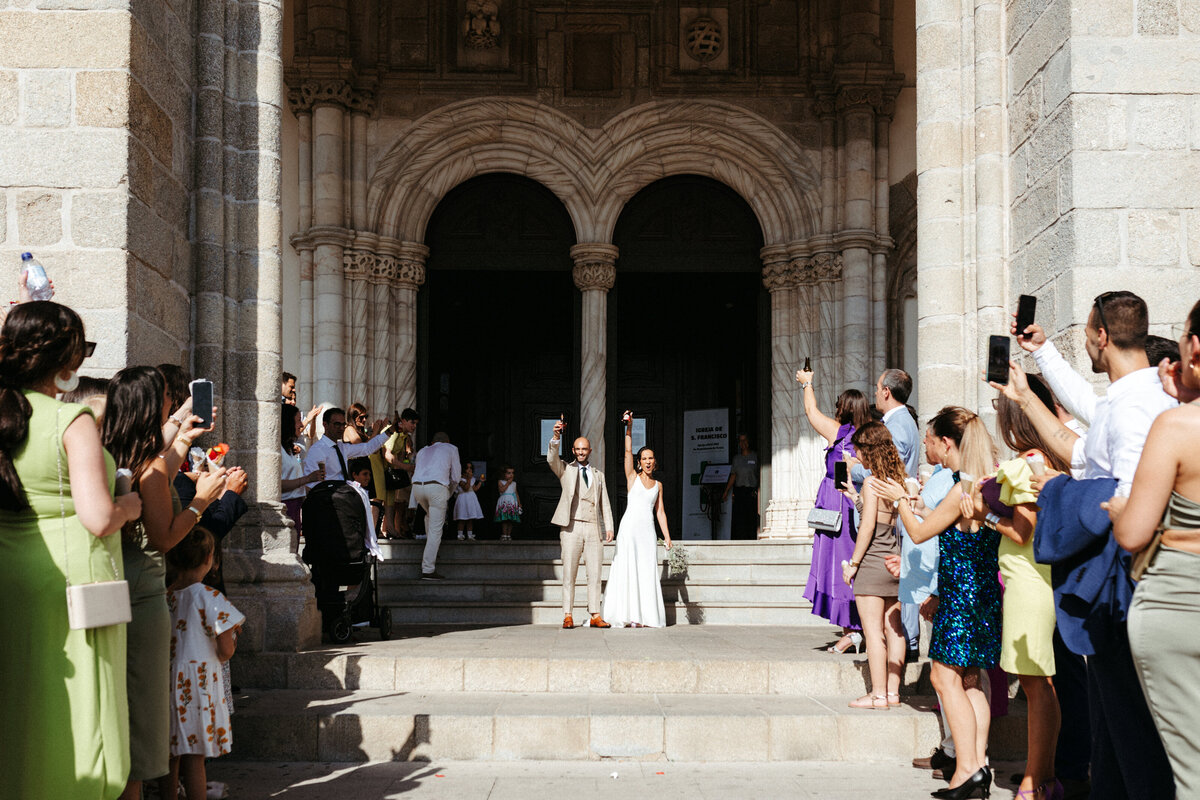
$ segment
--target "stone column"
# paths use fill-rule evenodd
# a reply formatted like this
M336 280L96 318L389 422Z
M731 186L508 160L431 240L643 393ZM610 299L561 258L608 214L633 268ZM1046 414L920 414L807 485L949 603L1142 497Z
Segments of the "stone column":
M342 402L348 404L354 402L365 402L368 389L367 369L368 355L369 319L367 274L369 265L376 259L374 253L346 252L343 258L345 281L344 310L345 331L340 355L348 362L345 391ZM370 407L371 412L378 411Z
M872 346L870 374L872 379L892 364L886 364L888 331L887 326L888 286L887 262L888 254L893 249L893 243L889 235L889 143L892 103L887 101L876 116L875 149L875 224L876 246L872 250Z
M582 293L581 379L580 394L581 415L579 434L590 439L593 449L591 461L602 472L605 466L604 428L606 413L607 371L607 293L615 284L615 263L619 250L611 244L597 243L582 243L573 246L569 252L574 262L573 277L575 285Z
M394 248L396 269L391 288L391 314L394 326L391 348L395 364L395 372L392 387L395 406L401 409L416 406L417 291L425 281L425 264L430 252L425 245L414 242L400 242Z
M763 248L761 255L763 262L763 280L771 298L771 432L770 495L760 538L778 538L802 535L804 527L797 490L798 484L796 473L797 411L794 373L797 367L795 350L798 317L796 269L784 245L772 245Z
M299 355L297 394L300 404L315 405L313 377L313 334L314 330L313 307L313 247L306 245L297 247L299 258L300 296ZM298 120L298 153L299 217L297 230L301 232L309 230L313 223L313 184L312 109L302 103L297 93L289 92L289 100Z
M841 125L844 166L843 226L839 236L842 242L843 272L843 340L844 386L866 390L875 377L872 373L871 247L875 238L875 158L874 154L875 120L874 108L881 102L882 91L876 86L842 86L837 97Z
M377 255L369 262L367 274L368 292L368 383L367 400L372 416L387 416L393 409L394 354L392 346L391 325L391 287L396 275L396 262L393 256Z

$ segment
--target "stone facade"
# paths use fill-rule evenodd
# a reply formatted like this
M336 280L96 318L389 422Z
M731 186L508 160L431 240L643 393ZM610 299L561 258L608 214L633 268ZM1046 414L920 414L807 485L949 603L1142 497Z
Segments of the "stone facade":
M748 3L544 4L531 0L383 3L376 0L114 1L11 0L0 4L0 33L11 45L0 56L0 260L14 265L21 250L33 249L101 346L87 368L105 374L129 363L179 362L218 383L222 412L219 432L251 475L252 512L231 541L231 592L256 623L248 647L283 650L313 641L312 602L273 488L279 480L276 382L283 362L299 373L302 399L344 401L352 386L377 410L413 404L418 347L417 298L425 279L427 222L445 193L472 176L504 171L539 181L562 202L576 233L568 264L581 298L581 430L594 438L604 422L608 293L622 266L612 233L623 206L640 190L665 176L702 175L731 187L750 205L762 229L763 285L769 296L771 454L765 536L803 539L822 446L804 421L792 372L811 353L822 409L845 387L867 388L883 366L910 361L915 333L921 417L951 402L991 412L978 378L988 333L1003 331L1018 292L1039 296L1039 318L1078 363L1081 325L1096 293L1132 287L1150 301L1154 332L1174 336L1193 296L1200 249L1200 18L1195 1L1057 0L1035 4L980 0ZM301 623L267 627L265 619L286 613ZM914 331L904 320L915 295Z

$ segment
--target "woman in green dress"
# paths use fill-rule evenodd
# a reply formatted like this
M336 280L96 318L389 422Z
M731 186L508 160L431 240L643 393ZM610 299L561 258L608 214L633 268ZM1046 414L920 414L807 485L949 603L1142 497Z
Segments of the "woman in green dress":
M140 798L142 782L165 776L169 770L170 626L163 556L191 530L207 506L222 493L224 485L224 469L203 473L197 481L197 494L187 509L181 509L170 481L182 464L192 443L205 431L193 425L201 420L192 414L190 401L170 417L171 403L162 374L155 367L135 366L118 371L109 384L101 439L119 466L132 471L134 488L143 500L143 516L123 532L124 569L130 585L132 619L128 627L127 683L129 691L130 772L123 798Z
M88 348L82 322L74 310L43 300L15 306L0 331L0 610L0 706L7 714L0 731L0 773L5 796L102 799L115 798L124 786L129 766L125 672L126 632L124 624L72 631L68 624L66 589L68 572L72 584L122 579L120 541L114 533L141 513L141 499L133 492L113 500L114 463L102 447L94 419L86 406L58 403L55 393L72 389Z

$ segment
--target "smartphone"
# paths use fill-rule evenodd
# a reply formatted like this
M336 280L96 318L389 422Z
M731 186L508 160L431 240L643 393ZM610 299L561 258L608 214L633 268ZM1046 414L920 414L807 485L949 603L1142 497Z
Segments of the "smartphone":
M130 469L124 468L117 469L115 475L114 497L119 497L132 491L132 483L133 475Z
M197 426L201 428L210 428L213 424L213 382L206 379L198 379L191 382L189 386L192 399L192 414L199 417L203 420Z
M990 335L989 340L989 349L987 373L987 381L1003 385L1008 384L1010 353L1010 346L1008 336Z
M1025 329L1035 321L1035 316L1037 301L1037 297L1023 294L1019 298L1018 307L1016 317L1016 334L1019 338L1025 336Z
M834 474L835 488L841 490L844 484L849 481L849 463L843 460L839 460L834 463Z

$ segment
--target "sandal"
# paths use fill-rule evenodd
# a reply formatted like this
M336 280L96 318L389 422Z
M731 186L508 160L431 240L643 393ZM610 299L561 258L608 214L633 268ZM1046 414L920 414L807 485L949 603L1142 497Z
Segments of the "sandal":
M874 710L885 710L889 707L886 695L865 695L850 702L847 707Z
M865 651L865 647L862 635L857 632L852 632L845 635L834 645L827 648L826 652L842 654L852 651L858 653Z
M899 693L887 693L886 698L889 706L897 706L901 705L901 699Z

